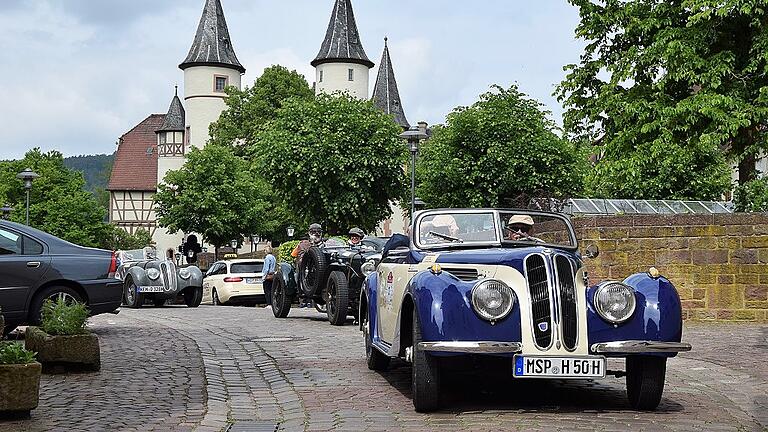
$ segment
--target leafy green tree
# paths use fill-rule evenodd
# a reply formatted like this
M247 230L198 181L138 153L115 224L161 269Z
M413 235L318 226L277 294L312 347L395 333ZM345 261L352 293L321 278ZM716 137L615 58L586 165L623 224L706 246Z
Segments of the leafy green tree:
M422 146L417 169L418 196L432 207L490 207L511 205L515 199L522 194L533 196L544 194L548 197L570 197L580 191L585 159L573 145L556 134L557 129L540 103L527 97L515 86L505 89L494 85L493 90L480 96L480 100L471 106L456 108L447 118L446 125L433 130L433 137Z
M21 223L25 222L25 192L22 182L16 178L16 174L29 167L41 176L34 181L30 196L30 225L66 240L84 246L98 247L103 245L112 232L112 227L105 222L106 210L100 206L91 194L84 189L85 183L82 173L65 168L62 154L54 150L43 154L38 148L28 151L23 160L0 162L0 199L14 206L11 219Z
M278 110L276 119L268 124L254 147L258 171L263 174L301 223L322 222L329 233L336 234L354 225L370 231L391 213L389 201L402 197L405 189L405 174L403 168L407 160L407 146L397 137L401 130L390 118L371 104L343 94L339 95L324 95L308 100L294 98L285 102L282 109Z
M766 147L766 135L762 127L768 117L768 32L765 1L739 0L725 2L712 0L639 0L595 2L588 0L568 0L579 8L581 20L575 34L588 42L579 64L566 66L567 76L557 89L557 95L567 109L563 120L566 130L577 138L603 144L604 154L590 180L595 195L628 198L718 198L729 186L729 169L723 148L729 160L739 164L741 185L753 178L755 154Z
M736 188L734 195L734 202L737 211L744 212L768 212L768 177L751 181Z
M105 239L101 247L112 250L126 250L139 249L153 244L153 240L149 231L142 229L137 230L134 234L130 234L123 229L113 225L113 230L110 236Z
M216 122L212 123L210 127L212 142L224 145L234 145L240 154L248 153L249 148L268 122L274 119L278 110L287 99L294 98L309 100L314 97L314 92L309 86L303 75L279 65L275 65L265 69L262 75L257 79L252 87L247 87L242 91L234 87L227 88L227 108Z
M202 149L193 148L188 155L187 161L181 170L169 171L155 196L159 226L165 227L172 233L179 231L200 233L205 241L217 247L226 245L233 239L238 239L254 234L262 234L259 223L260 215L269 213L273 204L263 194L249 169L249 164L241 158L236 156L232 147L210 143Z

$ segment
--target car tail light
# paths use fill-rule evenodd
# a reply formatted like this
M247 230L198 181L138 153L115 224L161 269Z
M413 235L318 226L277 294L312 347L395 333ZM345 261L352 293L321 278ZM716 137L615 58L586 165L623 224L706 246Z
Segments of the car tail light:
M110 278L114 278L117 271L117 262L116 253L113 251L111 255L111 261L108 273Z
M242 282L243 280L243 278L239 277L225 277L224 280L224 282Z

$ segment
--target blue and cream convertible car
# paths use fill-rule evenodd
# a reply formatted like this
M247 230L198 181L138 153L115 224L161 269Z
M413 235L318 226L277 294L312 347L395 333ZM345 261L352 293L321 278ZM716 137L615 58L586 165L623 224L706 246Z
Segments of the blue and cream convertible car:
M368 368L385 371L391 358L401 357L412 364L412 392L415 411L426 412L439 408L441 369L450 358L458 356L478 361L489 356L508 357L509 372L516 378L591 379L625 375L630 405L636 409L655 409L660 401L665 381L666 359L692 347L682 342L681 304L675 286L653 268L620 281L607 281L591 286L578 246L574 230L569 220L560 214L519 210L477 209L442 209L416 213L411 238L394 236L385 249L381 262L370 266L360 301L360 325L364 335ZM626 371L606 371L607 357L625 357ZM585 256L597 256L598 250L590 246Z

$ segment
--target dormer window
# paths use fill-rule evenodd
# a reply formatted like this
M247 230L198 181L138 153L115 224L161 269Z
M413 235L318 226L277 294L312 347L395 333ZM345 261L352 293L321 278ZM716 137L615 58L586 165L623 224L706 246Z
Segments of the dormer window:
M216 75L215 77L214 86L214 91L217 92L223 93L228 85L228 78L229 77L225 76Z
M354 81L354 69L350 69L352 68L348 69L348 81Z

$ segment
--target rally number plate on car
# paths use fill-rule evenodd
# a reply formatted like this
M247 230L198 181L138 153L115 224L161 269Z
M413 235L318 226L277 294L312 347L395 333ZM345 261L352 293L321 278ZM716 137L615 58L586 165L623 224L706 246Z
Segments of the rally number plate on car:
M563 357L529 356L525 355L515 355L515 364L513 376L517 378L601 378L605 377L606 369L606 357L598 356Z
M137 288L137 292L144 293L160 293L164 292L164 287L162 286L138 286Z

